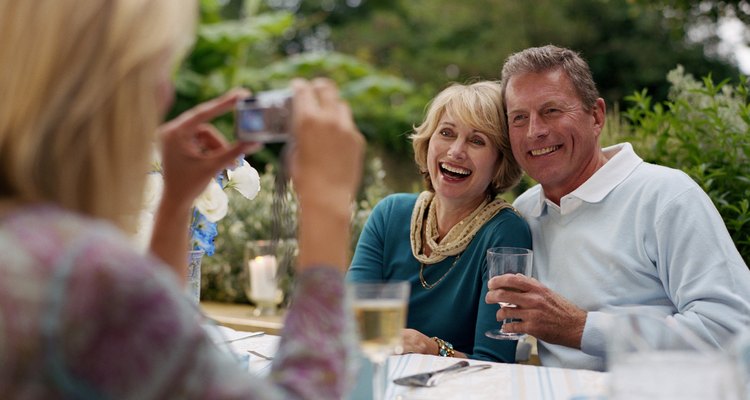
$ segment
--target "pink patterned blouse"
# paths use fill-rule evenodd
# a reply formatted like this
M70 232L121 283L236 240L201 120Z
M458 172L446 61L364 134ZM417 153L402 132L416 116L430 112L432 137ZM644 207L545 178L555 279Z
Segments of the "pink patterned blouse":
M345 315L342 275L332 268L317 267L297 276L297 295L300 299L288 311L281 342L269 379L260 379L240 369L237 362L211 342L201 325L204 318L184 294L172 272L154 258L140 254L131 247L127 238L111 225L50 206L36 206L0 218L0 398L47 399L63 398L160 399L169 398L192 399L333 399L342 397L347 388L355 346L352 325Z

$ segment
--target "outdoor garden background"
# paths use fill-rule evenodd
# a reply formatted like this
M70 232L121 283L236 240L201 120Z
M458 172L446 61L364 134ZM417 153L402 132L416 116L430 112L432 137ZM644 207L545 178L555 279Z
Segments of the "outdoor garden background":
M745 28L750 20L750 4L746 1L549 0L516 1L506 0L201 0L201 21L196 44L175 74L177 97L171 116L238 85L256 91L285 87L291 78L325 76L335 80L354 111L355 120L368 141L365 179L354 209L352 247L372 207L387 193L422 190L408 138L412 126L420 122L427 102L449 83L499 78L501 65L509 54L527 47L553 43L580 51L592 67L593 75L608 106L607 128L602 139L604 145L629 140L646 161L682 169L695 179L713 199L746 263L750 262L750 110L747 81L725 39L721 39L722 28L732 24ZM271 238L274 184L282 145L271 145L246 159L261 173L261 193L251 202L229 191L230 214L219 222L215 255L203 259L202 300L247 302L243 288L243 254L246 241ZM228 115L217 121L218 128L232 141L232 115ZM293 193L287 192L284 221L294 221L295 207ZM534 183L527 178L506 198L510 200ZM286 224L277 235L294 238L295 224ZM746 31L737 41L747 43Z

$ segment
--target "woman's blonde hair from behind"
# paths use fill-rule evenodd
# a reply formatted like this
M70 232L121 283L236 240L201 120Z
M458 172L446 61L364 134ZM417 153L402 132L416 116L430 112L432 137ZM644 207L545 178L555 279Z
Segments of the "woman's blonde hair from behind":
M419 125L414 127L414 132L411 136L414 152L415 160L425 180L428 190L434 191L427 168L427 155L430 138L437 128L440 120L445 114L447 110L462 123L488 136L493 146L499 150L499 160L497 169L487 189L488 196L493 197L510 189L518 183L522 174L522 170L513 156L507 131L506 119L502 105L502 93L500 83L493 81L481 81L465 85L454 83L442 91L429 103L424 121Z
M48 0L34 1L0 0L0 147L0 199L12 199L26 203L53 202L65 208L96 217L109 219L126 229L132 228L124 217L132 214L140 206L143 187L150 163L156 130L162 117L157 97L160 76L168 78L172 64L187 48L193 36L197 10L195 2L187 0Z

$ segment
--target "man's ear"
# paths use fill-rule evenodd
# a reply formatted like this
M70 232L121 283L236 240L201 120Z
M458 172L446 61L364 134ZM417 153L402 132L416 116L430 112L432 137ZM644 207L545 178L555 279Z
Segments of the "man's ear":
M603 98L598 98L595 103L591 110L593 121L593 126L598 137L603 130L606 119L606 104Z

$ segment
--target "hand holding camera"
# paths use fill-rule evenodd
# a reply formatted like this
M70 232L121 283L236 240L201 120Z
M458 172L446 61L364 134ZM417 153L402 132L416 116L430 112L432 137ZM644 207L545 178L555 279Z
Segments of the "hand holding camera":
M354 121L348 104L340 98L338 89L333 81L321 77L310 81L298 78L291 83L293 88L263 92L238 99L235 104L235 133L238 142L270 143L277 142L294 142L292 146L286 146L282 170L288 168L300 203L301 214L300 219L300 251L297 268L302 269L317 265L332 265L345 268L348 258L350 206L360 183L365 142Z

